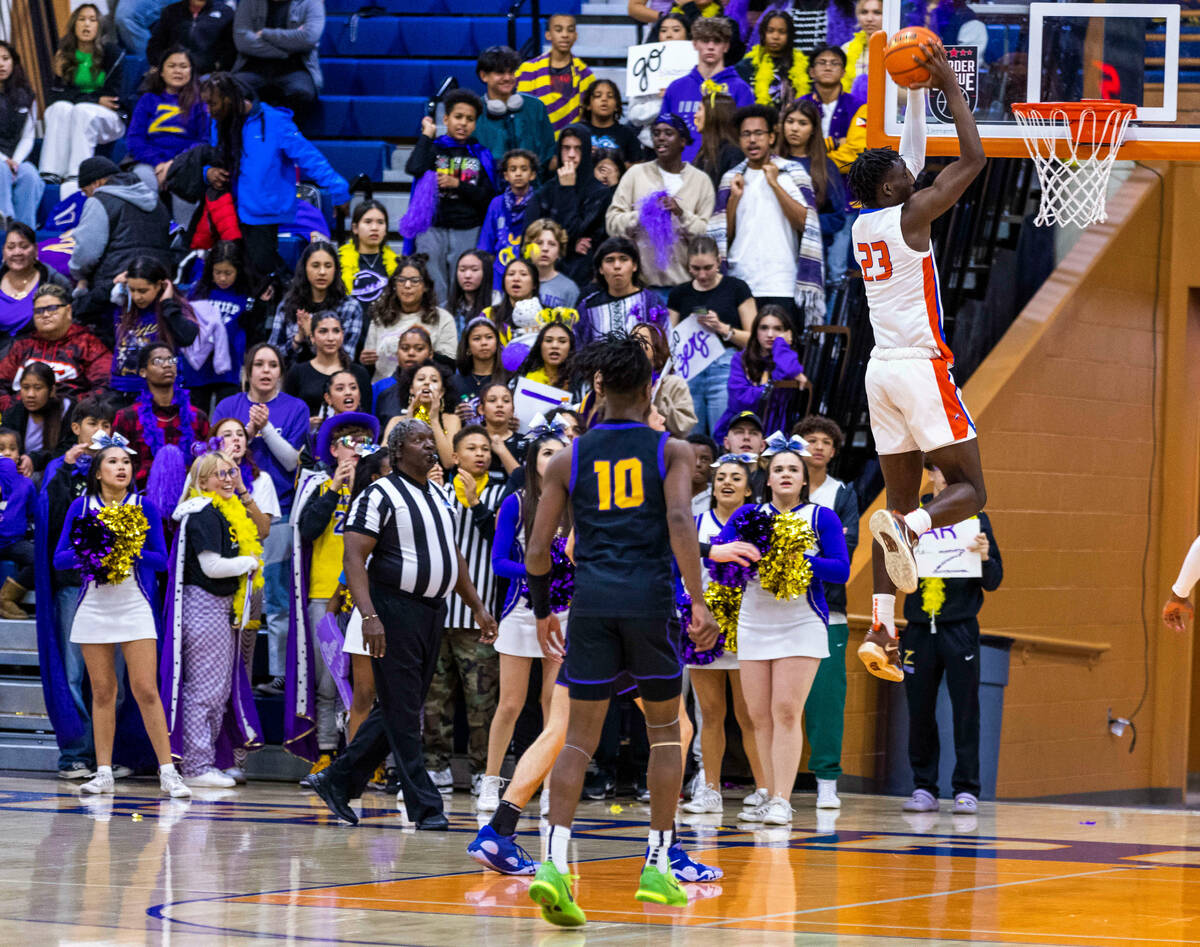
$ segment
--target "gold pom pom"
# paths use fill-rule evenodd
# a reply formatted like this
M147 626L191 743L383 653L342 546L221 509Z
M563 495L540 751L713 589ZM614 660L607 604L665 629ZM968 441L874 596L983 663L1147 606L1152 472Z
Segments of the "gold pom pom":
M724 651L736 653L738 618L744 589L712 582L705 591L704 596L705 602L725 637Z
M818 549L817 537L807 519L791 512L779 514L775 517L772 532L771 547L759 562L758 576L763 589L771 593L779 600L794 600L807 592L812 580L812 568L805 554L814 552Z
M149 530L149 524L140 505L104 506L97 514L113 535L113 548L101 562L108 570L109 583L118 584L130 576L144 544L145 536Z

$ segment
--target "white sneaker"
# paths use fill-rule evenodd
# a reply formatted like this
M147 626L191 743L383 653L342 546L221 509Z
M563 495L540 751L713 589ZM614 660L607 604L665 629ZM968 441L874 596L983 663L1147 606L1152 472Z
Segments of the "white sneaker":
M133 774L133 770L126 766L118 764L112 767L114 780L117 780L129 777Z
M764 805L769 801L770 797L766 789L761 787L756 789L743 799L743 806L749 808L756 808Z
M192 794L191 790L184 782L178 772L160 772L160 792L173 798L190 798Z
M765 824L781 826L790 824L794 811L788 800L781 796L775 796L763 808L763 816L761 821Z
M187 786L199 788L233 788L236 784L234 779L215 768L209 768L197 776L187 778L185 782Z
M707 784L693 795L691 801L684 804L682 808L686 813L723 813L724 801L721 793L712 786Z
M396 795L396 802L398 808L404 806L404 801L403 790L399 789Z
M817 791L816 808L821 809L841 809L841 801L837 794L837 779L823 779L817 778Z
M699 768L692 780L688 784L686 791L688 798L694 800L698 794L703 792L708 785L703 768Z
M550 796L548 784L545 784L541 791L539 804L540 816L545 817L549 816L550 806Z
M481 784L485 774L477 772L472 775L470 793L474 796L478 796L480 792Z
M504 783L503 777L483 774L479 778L479 789L476 804L477 812L493 812L497 810L500 802L500 791Z
M92 778L80 786L80 791L91 794L112 794L115 790L115 784L113 776L110 772L97 772Z
M453 776L452 771L448 766L444 769L435 771L429 770L429 775L435 787L440 792L444 794L449 794L453 792Z
M235 784L242 785L246 784L247 780L244 770L236 766L227 768L223 772L225 775L234 780Z
M739 813L737 817L739 821L749 823L762 823L764 819L769 803L764 803L760 805L744 809Z

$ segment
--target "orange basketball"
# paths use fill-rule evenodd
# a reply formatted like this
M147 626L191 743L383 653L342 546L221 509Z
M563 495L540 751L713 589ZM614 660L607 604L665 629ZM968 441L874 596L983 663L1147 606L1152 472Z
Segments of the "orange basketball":
M897 85L906 88L929 79L930 74L924 63L920 45L941 45L941 39L932 31L922 26L910 26L897 31L892 37L886 47L884 55L884 66Z

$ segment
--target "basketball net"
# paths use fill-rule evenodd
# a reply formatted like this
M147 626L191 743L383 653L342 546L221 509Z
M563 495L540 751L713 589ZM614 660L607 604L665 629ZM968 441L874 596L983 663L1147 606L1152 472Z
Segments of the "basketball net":
M1073 224L1081 228L1106 220L1106 194L1112 168L1136 110L1135 106L1107 100L1085 100L1080 102L1019 103L1012 106L1039 178L1043 196L1034 225L1043 226Z

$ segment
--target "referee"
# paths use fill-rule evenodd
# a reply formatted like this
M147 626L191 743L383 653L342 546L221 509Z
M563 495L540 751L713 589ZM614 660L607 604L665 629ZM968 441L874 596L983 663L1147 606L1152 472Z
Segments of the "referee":
M393 473L376 481L354 501L346 524L344 562L348 588L363 618L364 643L372 659L378 701L341 757L311 780L312 787L337 816L356 824L358 820L348 801L361 793L371 775L390 750L395 758L408 817L420 829L447 830L442 799L424 768L420 713L436 666L447 609L446 598L452 590L465 602L481 631L481 642L492 642L498 626L477 595L454 537L453 496L426 476L439 457L431 428L420 420L399 421L387 441Z

